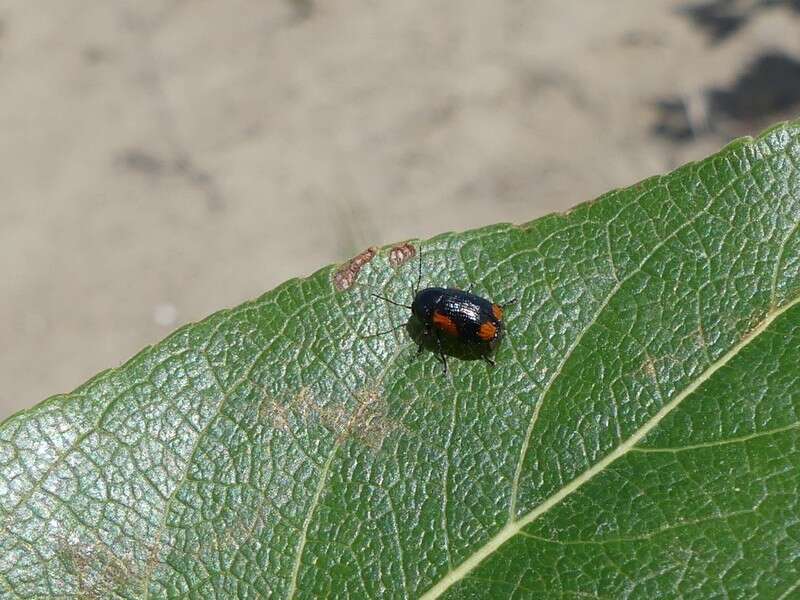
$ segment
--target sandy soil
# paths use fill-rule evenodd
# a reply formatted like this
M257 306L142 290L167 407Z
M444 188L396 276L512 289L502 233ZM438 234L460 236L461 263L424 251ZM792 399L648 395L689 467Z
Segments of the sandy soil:
M42 3L0 0L0 341L0 417L59 392L68 391L99 370L116 365L181 324L255 296L286 279L343 260L367 246L504 221L525 222L710 153L729 139L799 112L800 18L788 5L767 8L758 2L640 0L438 1L371 2L144 0L78 0Z

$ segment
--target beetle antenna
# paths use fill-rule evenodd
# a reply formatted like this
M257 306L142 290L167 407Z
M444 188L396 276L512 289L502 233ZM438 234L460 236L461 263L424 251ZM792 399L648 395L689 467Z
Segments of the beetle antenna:
M397 306L402 307L409 309L413 308L412 307L408 305L402 304L385 297L374 293L370 294L375 297L383 300Z
M366 339L376 337L387 334L391 333L401 328L406 326L406 323L402 323L402 324L387 330L366 335L358 336L362 339Z
M420 243L418 253L419 257L418 266L418 280L416 286L414 290L414 298L417 294L421 283L422 271L422 246Z

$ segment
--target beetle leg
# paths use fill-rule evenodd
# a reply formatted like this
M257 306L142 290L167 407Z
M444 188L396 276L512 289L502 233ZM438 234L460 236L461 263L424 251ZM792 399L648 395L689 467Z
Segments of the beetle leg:
M444 353L442 347L441 339L439 331L437 329L436 334L437 345L439 352L439 357L443 365L444 374L447 375L447 361Z
M501 305L502 308L505 308L514 304L517 302L517 298L513 298L502 304Z
M423 338L429 338L431 334L431 332L430 327L426 325L423 330ZM423 351L423 344L420 342L418 345L418 351L417 355L421 354Z
M485 354L483 354L482 357L491 367L495 367L496 363L492 358Z

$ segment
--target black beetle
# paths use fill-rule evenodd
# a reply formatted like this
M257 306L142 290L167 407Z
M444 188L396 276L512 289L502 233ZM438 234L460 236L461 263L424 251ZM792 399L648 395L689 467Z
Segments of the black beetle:
M497 304L477 295L455 288L430 287L419 290L422 273L422 260L420 251L418 280L411 306L406 305L374 293L371 295L394 305L410 309L415 317L423 324L425 337L435 333L438 351L438 358L442 363L445 374L447 373L447 361L442 348L442 334L468 344L482 346L481 358L494 367L495 361L489 356L504 332L503 316L505 307L514 303L516 298L502 304ZM386 334L404 326L404 324L390 330L378 333L368 337ZM418 353L422 352L423 346L420 342Z

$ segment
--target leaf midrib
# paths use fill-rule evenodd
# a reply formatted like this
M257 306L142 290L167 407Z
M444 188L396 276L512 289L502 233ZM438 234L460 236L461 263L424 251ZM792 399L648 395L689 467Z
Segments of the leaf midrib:
M603 471L614 462L628 453L671 412L719 370L725 366L746 347L768 329L771 324L784 313L800 303L800 295L786 304L769 313L757 326L741 339L716 361L708 366L698 377L670 400L652 417L616 448L592 466L554 493L533 509L516 520L509 522L457 567L442 577L442 579L421 596L421 600L429 600L437 598L465 576L507 541L515 536L525 527L547 512Z

